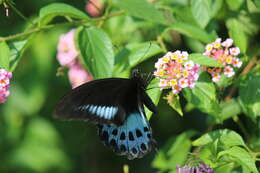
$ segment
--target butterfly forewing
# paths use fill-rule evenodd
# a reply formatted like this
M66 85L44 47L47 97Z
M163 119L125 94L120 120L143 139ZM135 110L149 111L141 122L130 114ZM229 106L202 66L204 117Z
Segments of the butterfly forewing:
M126 106L130 109L135 106L136 94L134 83L130 79L118 78L111 78L105 79L95 80L84 84L74 89L68 94L63 97L56 107L55 116L61 119L66 120L89 120L95 122L109 124L113 123L118 125L122 124L125 119L126 113ZM128 105L126 104L131 103Z

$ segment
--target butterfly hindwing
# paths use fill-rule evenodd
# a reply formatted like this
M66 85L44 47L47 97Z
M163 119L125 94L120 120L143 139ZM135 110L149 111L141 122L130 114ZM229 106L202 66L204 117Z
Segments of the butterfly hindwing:
M140 109L133 112L128 115L123 125L119 126L113 125L99 125L99 134L100 138L105 145L111 147L117 154L122 155L126 155L128 159L132 159L139 158L143 157L146 153L150 152L156 146L156 142L152 137L152 131L148 121L145 117L144 112L142 106L139 106Z
M126 114L125 110L125 106L130 102L136 102L135 93L133 94L135 86L133 86L133 82L129 79L117 78L110 78L106 79L95 80L84 84L74 89L68 94L64 96L58 104L55 111L55 116L61 119L66 120L74 120L72 119L81 120L88 120L99 123L114 124L121 125L125 119ZM131 109L131 104L129 108Z

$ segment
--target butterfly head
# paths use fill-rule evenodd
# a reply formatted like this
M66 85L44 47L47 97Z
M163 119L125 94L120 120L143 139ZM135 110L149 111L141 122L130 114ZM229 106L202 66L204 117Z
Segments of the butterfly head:
M144 89L142 90L146 90L147 87L151 80L150 75L148 75L147 79L144 78L144 74L143 74L138 70L140 69L134 69L132 73L132 75L131 79L136 81L138 85L138 87Z

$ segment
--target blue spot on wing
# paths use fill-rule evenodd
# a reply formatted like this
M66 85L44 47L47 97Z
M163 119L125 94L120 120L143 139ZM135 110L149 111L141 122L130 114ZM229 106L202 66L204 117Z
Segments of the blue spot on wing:
M94 116L97 116L101 118L107 119L111 120L110 119L114 118L118 110L118 107L112 106L107 106L91 105L83 105L78 108L78 110L82 111L86 111L90 113Z
M142 113L137 112L129 115L123 125L119 126L113 125L102 125L102 128L100 128L99 133L104 143L109 146L116 152L120 155L126 155L129 159L140 158L144 156L144 155L152 150L155 145L155 141L151 137L151 129L148 122ZM104 134L109 135L105 138L102 138L102 134ZM117 133L114 132L116 131Z

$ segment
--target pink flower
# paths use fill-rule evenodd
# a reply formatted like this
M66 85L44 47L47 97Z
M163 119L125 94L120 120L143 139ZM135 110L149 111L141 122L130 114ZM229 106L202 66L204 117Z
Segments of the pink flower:
M236 56L240 53L240 49L237 47L233 47L235 48L230 48L229 50L231 55Z
M212 81L215 82L219 82L220 78L221 77L219 73L215 72L213 73L212 74Z
M7 71L4 69L0 69L0 103L1 103L5 102L8 97L10 93L9 89L10 85L10 80L12 77L12 73Z
M232 67L228 66L226 66L224 70L224 75L228 77L232 77L235 73Z
M66 34L61 35L59 40L58 47L58 51L57 58L59 62L62 66L68 66L68 67L74 64L75 62L76 57L79 55L78 51L76 49L74 41L75 30L71 30Z
M209 67L205 67L205 70L209 73L211 74L213 82L218 82L220 79L221 74L223 74L228 77L232 77L235 73L232 67L231 66L239 68L240 66L241 68L242 63L239 59L234 57L235 56L236 56L240 53L240 49L237 47L231 47L233 43L233 40L229 38L222 42L221 44L221 39L216 39L216 41L207 45L206 45L204 54L208 54L207 55L221 63L224 67L216 68ZM209 45L214 45L211 47L209 47Z
M101 16L103 10L103 6L100 0L89 0L86 5L85 7L86 13L87 11L89 15L93 17L97 17Z
M179 81L179 85L181 88L185 88L188 87L188 80L184 78L181 78Z
M242 62L237 58L233 58L232 62L233 66L240 68L242 66Z
M198 72L200 68L199 64L194 64L194 62L190 60L188 60L188 53L185 51L180 51L178 50L174 52L169 52L161 58L155 63L155 67L156 69L154 73L155 76L160 79L159 86L161 89L167 89L171 88L173 93L175 94L179 93L182 89L188 87L193 88L195 85L195 83L198 79Z
M227 48L228 48L233 44L233 40L229 38L227 39L223 42L222 43L221 45Z
M70 67L68 73L69 79L72 86L72 88L78 87L79 86L83 84L92 80L93 80L92 76L85 71L80 65L79 63L76 63Z

